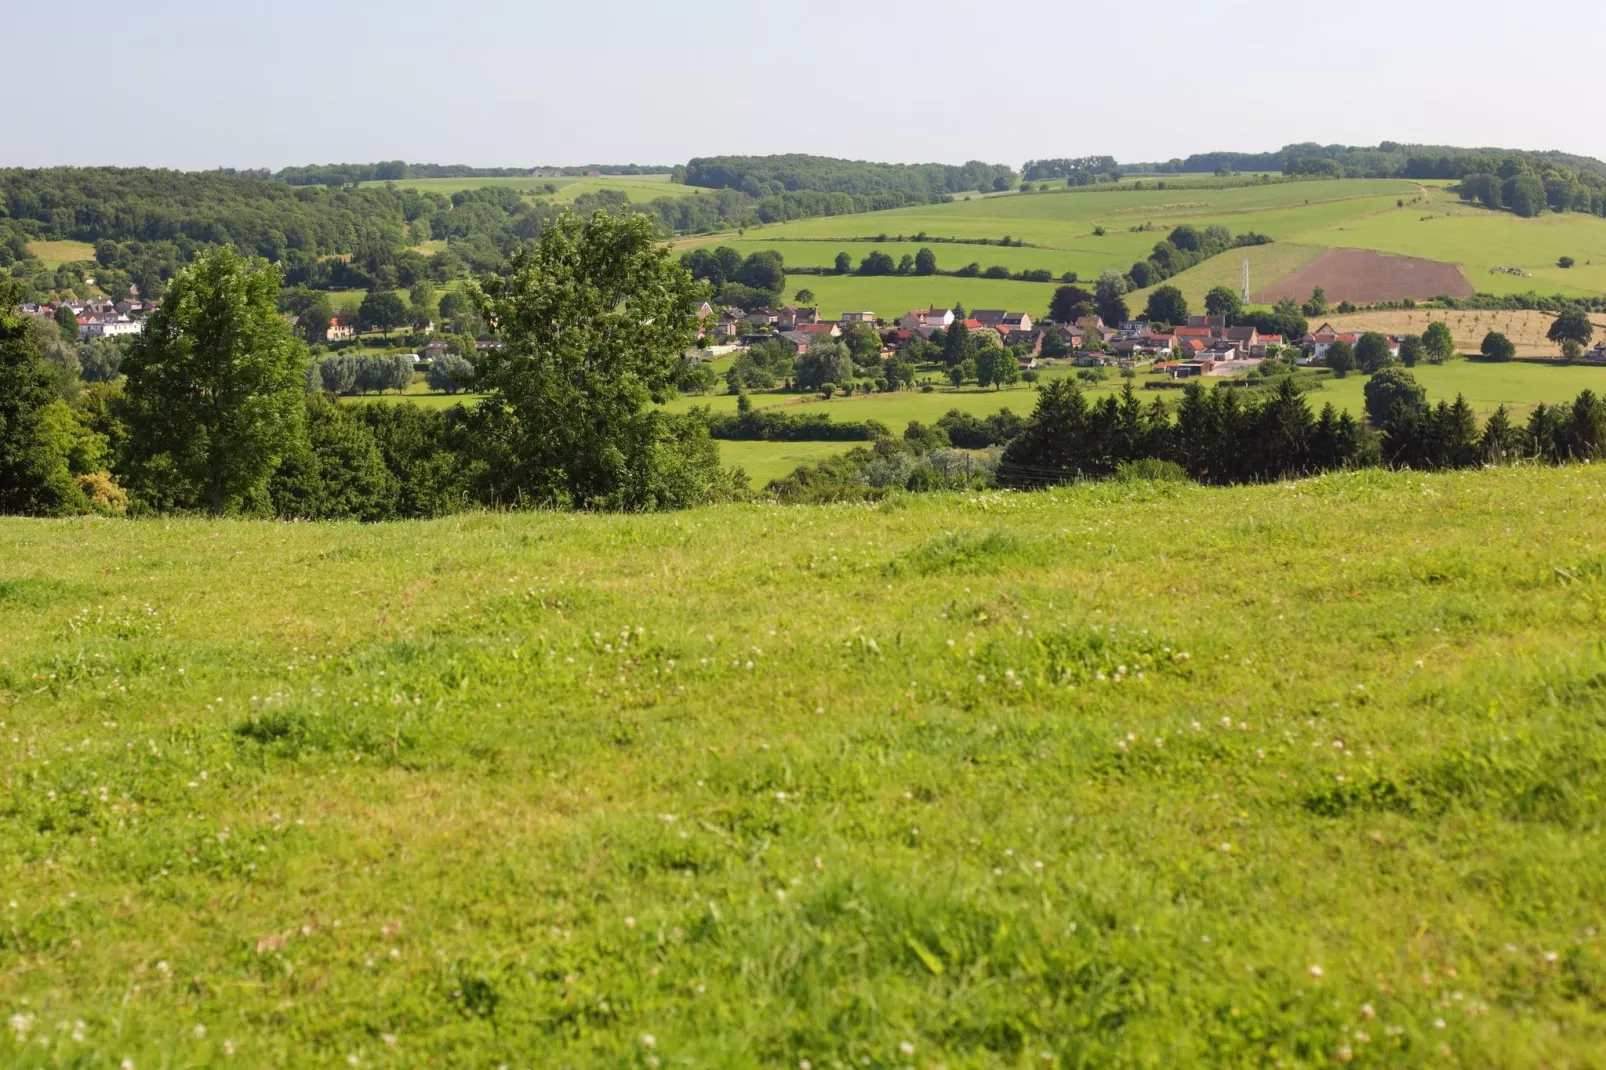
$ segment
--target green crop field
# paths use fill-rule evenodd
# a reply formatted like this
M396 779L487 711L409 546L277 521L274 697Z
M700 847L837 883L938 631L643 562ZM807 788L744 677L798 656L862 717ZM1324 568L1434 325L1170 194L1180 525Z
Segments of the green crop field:
M575 177L546 178L530 176L473 178L420 178L400 180L393 183L399 187L435 192L450 197L453 193L490 187L514 189L528 195L561 203L570 202L582 194L607 189L626 193L632 201L645 201L666 196L688 196L699 192L693 188L669 182L669 175L633 175L627 176ZM547 192L548 184L557 187L557 193Z
M677 249L729 243L745 253L773 248L799 266L829 266L838 251L847 251L855 264L878 247L898 258L922 247L916 236L1001 239L1005 236L1028 243L1026 249L927 242L945 271L973 263L1077 273L1085 281L1106 270L1126 271L1176 224L1221 225L1238 234L1253 231L1273 237L1276 245L1228 252L1169 280L1196 302L1214 285L1238 286L1243 256L1251 258L1252 288L1257 291L1288 275L1327 248L1357 248L1444 261L1460 266L1475 290L1494 293L1539 292L1590 295L1606 291L1606 220L1570 212L1527 219L1466 205L1441 184L1390 180L1324 180L1213 190L1181 188L1014 194L857 215L819 218L752 228L741 235L700 236L676 242ZM830 276L807 284L834 310L869 308L890 319L919 304L919 279ZM942 302L1040 312L1046 308L1048 285L944 278ZM1526 274L1490 273L1492 267L1518 268ZM1570 270L1556 266L1564 254L1577 262ZM882 238L877 242L846 242L852 237ZM1139 311L1146 293L1132 299Z
M65 240L61 241L32 241L27 244L27 251L53 269L63 264L95 260L94 245L84 242Z
M1002 309L1028 312L1037 317L1045 313L1057 284L959 278L948 276L882 276L878 277L787 275L785 297L790 303L797 292L806 289L813 292L822 317L835 318L845 311L873 311L886 320L895 320L911 309L931 307L948 308L961 303L968 309Z
M934 495L839 507L723 506L670 515L483 514L381 525L0 519L0 912L0 1061L17 1066L770 1066L775 1067L1366 1066L1587 1067L1606 1051L1606 644L1606 470L1597 465L1424 475L1372 471L1221 491L1187 484L1092 484L1035 494Z

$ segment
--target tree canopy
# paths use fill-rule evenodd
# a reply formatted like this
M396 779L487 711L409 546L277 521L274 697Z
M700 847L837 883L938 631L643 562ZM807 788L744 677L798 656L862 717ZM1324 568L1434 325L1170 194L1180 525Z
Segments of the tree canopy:
M263 260L243 257L230 246L203 255L174 279L162 307L150 317L122 363L127 389L131 488L144 502L159 508L199 509L218 514L266 507L266 486L278 463L304 439L303 403L306 351L277 311L280 274Z
M587 507L644 508L702 499L723 476L705 424L701 431L651 407L671 396L680 355L693 345L698 331L697 307L709 292L659 244L652 221L636 215L613 216L599 211L587 219L565 214L534 245L515 254L506 273L489 277L470 291L487 323L495 323L504 347L485 351L476 379L507 417L512 460L508 490L529 500Z

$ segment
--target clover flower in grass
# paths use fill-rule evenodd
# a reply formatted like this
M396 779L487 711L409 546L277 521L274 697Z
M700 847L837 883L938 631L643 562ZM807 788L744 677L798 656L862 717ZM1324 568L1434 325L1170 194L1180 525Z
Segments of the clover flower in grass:
M900 1043L899 1048L900 1054L907 1058L913 1057L915 1050L915 1045L911 1042L906 1040Z

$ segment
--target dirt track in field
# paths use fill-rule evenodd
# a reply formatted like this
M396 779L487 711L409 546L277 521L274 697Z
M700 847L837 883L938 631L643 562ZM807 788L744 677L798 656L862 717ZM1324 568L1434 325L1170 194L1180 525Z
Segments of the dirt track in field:
M1371 304L1410 298L1424 300L1443 294L1455 297L1471 296L1475 291L1457 265L1437 261L1386 255L1361 250L1333 249L1323 253L1293 273L1260 291L1254 298L1258 303L1273 303L1287 296L1302 302L1309 298L1316 287L1322 288L1330 305L1346 300L1358 304Z

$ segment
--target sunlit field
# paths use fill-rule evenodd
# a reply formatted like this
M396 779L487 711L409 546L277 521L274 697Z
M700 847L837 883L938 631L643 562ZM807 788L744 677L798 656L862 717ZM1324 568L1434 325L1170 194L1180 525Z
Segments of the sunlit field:
M1112 482L1045 493L896 498L875 507L724 506L665 516L485 515L379 525L0 520L0 839L2 1060L14 1066L1074 1066L1141 1065L1592 1066L1606 1047L1606 845L1602 804L1606 472L1583 466L1422 476L1374 471L1241 489Z

